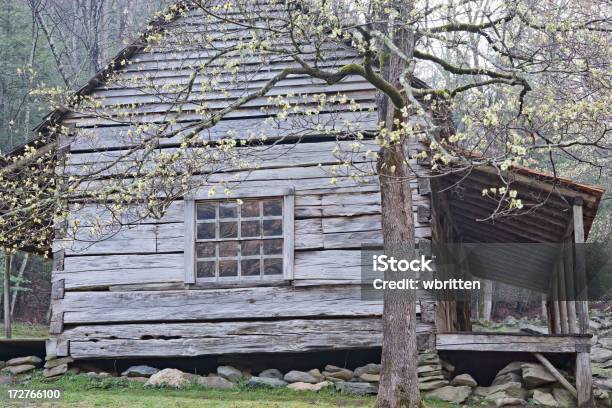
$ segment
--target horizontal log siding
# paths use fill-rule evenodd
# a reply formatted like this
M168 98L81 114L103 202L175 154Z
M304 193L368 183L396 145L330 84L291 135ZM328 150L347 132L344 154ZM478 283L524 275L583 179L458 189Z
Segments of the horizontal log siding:
M52 301L54 331L67 352L76 358L112 358L174 356L252 352L309 351L380 346L382 301L361 301L359 284L361 263L359 247L364 242L381 241L379 185L374 177L359 185L349 177L338 176L335 185L331 185L334 141L320 141L323 132L310 124L299 126L291 119L272 126L260 108L267 104L267 97L257 99L223 118L215 127L202 132L199 136L210 141L228 137L243 139L266 132L270 139L290 143L293 137L316 142L270 147L257 163L258 169L249 172L226 169L225 175L212 175L212 183L237 173L243 181L235 190L261 191L264 196L268 187L292 187L295 192L295 257L294 280L280 285L236 288L188 287L184 286L184 206L181 200L174 202L160 219L131 220L127 215L120 218L127 226L102 238L81 231L79 238L92 242L75 242L58 238L53 247L65 255L63 270L53 271L53 282L63 282L63 296ZM67 171L77 174L103 166L146 137L133 132L139 123L165 123L175 90L163 86L173 83L185 84L201 57L196 50L173 51L171 41L146 52L137 52L117 75L118 82L100 85L91 94L104 106L131 103L129 121L106 120L74 112L65 116L62 124L74 128ZM369 132L376 130L375 89L360 77L347 77L344 82L332 86L301 76L292 76L282 81L272 94L345 94L361 104L361 110L328 111L313 117L324 130L338 129L349 123ZM257 55L240 66L240 74L250 81L247 90L228 83L229 98L217 92L196 93L182 105L167 132L172 132L203 118L193 111L193 102L204 101L213 109L219 109L267 80L284 68L297 65L285 57L266 62L266 70L256 69L263 57ZM201 18L190 16L173 21L170 26L195 33L224 30L238 36L241 27L226 23L200 24ZM90 205L72 212L70 220L79 219L85 227L94 216L106 219L110 216L103 206ZM319 65L332 69L360 58L347 49ZM160 139L160 150L170 151L180 145L180 135ZM428 199L412 183L415 218L419 206L428 204ZM416 222L416 237L428 239L431 235L428 221ZM123 162L106 174L124 173L131 164ZM355 159L359 166L372 166L363 155ZM431 326L419 323L419 333L431 333ZM206 79L198 76L195 89ZM156 98L146 94L146 88L156 93Z

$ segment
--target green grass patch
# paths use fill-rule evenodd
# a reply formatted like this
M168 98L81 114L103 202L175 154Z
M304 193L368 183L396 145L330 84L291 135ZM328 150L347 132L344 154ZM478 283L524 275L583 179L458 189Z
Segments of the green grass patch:
M21 338L46 339L48 336L48 327L45 325L36 324L20 322L14 322L12 325L12 338L18 339ZM4 339L4 324L0 322L0 339Z
M352 396L342 394L331 388L314 393L294 391L284 388L262 388L252 389L243 384L232 390L214 390L194 384L179 390L171 388L155 388L145 387L142 383L120 378L97 379L81 375L68 374L56 379L45 379L39 369L30 379L8 386L0 384L0 405L10 407L23 406L23 401L7 401L8 389L40 389L59 388L63 390L63 397L61 401L45 402L36 401L36 407L91 407L122 408L126 407L151 408L163 407L182 408L289 408L374 407L376 396ZM425 404L431 408L449 408L458 406L430 399Z

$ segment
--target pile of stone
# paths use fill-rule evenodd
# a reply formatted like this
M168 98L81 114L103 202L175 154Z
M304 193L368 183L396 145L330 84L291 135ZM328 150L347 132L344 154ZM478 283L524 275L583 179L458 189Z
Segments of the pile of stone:
M265 386L276 387L285 387L298 391L319 391L322 389L333 386L336 390L350 394L359 395L376 394L378 390L378 384L380 377L380 365L371 363L353 370L332 365L326 365L322 371L317 368L305 371L292 370L284 374L280 371L276 369L268 369L248 379L247 385L253 387Z
M11 359L5 362L0 362L0 372L6 375L17 375L21 374L28 373L40 366L43 360L36 356L26 356L24 357L19 357Z

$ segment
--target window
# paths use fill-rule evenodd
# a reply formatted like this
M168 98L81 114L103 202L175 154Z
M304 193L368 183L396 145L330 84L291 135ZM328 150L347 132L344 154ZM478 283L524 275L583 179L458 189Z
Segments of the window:
M185 237L191 242L186 242L186 281L189 283L261 281L290 279L293 266L293 195L287 194L262 198L254 197L235 198L220 200L206 200L186 199L186 224L193 232Z

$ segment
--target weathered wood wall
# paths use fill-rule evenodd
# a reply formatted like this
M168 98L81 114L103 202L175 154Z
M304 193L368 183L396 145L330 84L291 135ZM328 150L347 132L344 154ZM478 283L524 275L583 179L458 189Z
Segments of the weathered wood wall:
M60 236L55 242L56 266L53 275L54 288L51 344L58 355L69 354L76 358L111 358L157 356L181 356L250 352L278 352L369 347L381 345L381 301L362 301L360 296L361 262L360 245L365 242L381 242L380 193L376 177L358 184L350 177L337 176L337 182L332 184L330 170L338 161L332 154L334 146L348 147L349 142L321 138L320 131L304 129L298 132L302 139L300 143L288 138L265 152L258 160L256 170L225 169L224 180L235 173L241 181L240 188L260 190L264 196L268 187L292 187L295 192L295 256L294 279L279 285L241 288L204 288L184 285L184 263L185 233L183 200L174 201L162 218L140 220L101 240L82 228L77 242ZM98 86L91 94L105 105L136 104L129 123L76 113L65 115L63 122L74 129L66 171L76 174L102 168L140 140L131 131L141 123L164 122L170 103L163 98L147 96L147 92L119 83ZM340 92L362 104L360 110L319 114L321 123L328 123L331 118L361 124L362 129L375 130L377 115L369 109L375 106L373 88L361 78L351 77L332 87L319 81L297 76L283 81L273 93L320 94L336 95ZM200 54L170 51L161 44L149 52L137 52L126 67L117 72L120 78L132 80L149 75L145 81L153 86L187 81ZM296 128L271 127L259 108L266 105L266 98L261 98L235 111L205 134L210 141L226 137L247 138L251 131L273 131L270 142L296 133ZM430 240L429 191L414 180L412 185L417 238ZM251 72L249 87L260 85L282 68L296 63L284 59L267 65L265 71ZM89 205L73 212L70 218L86 220L92 216L108 217L104 206ZM429 347L432 318L418 326L422 347ZM223 107L229 103L227 95L196 95L192 98L205 98L213 106ZM198 18L194 15L171 22L170 29L197 26ZM186 102L181 108L180 120L185 123L200 118ZM342 49L329 65L338 66L356 58L354 54ZM170 152L177 148L179 137L161 139L159 150ZM131 163L120 163L105 171L107 175L123 174ZM206 25L208 31L225 30L226 22ZM230 90L230 99L242 95L245 89ZM357 165L372 165L364 156L356 160ZM415 145L410 149L413 153L422 147Z

